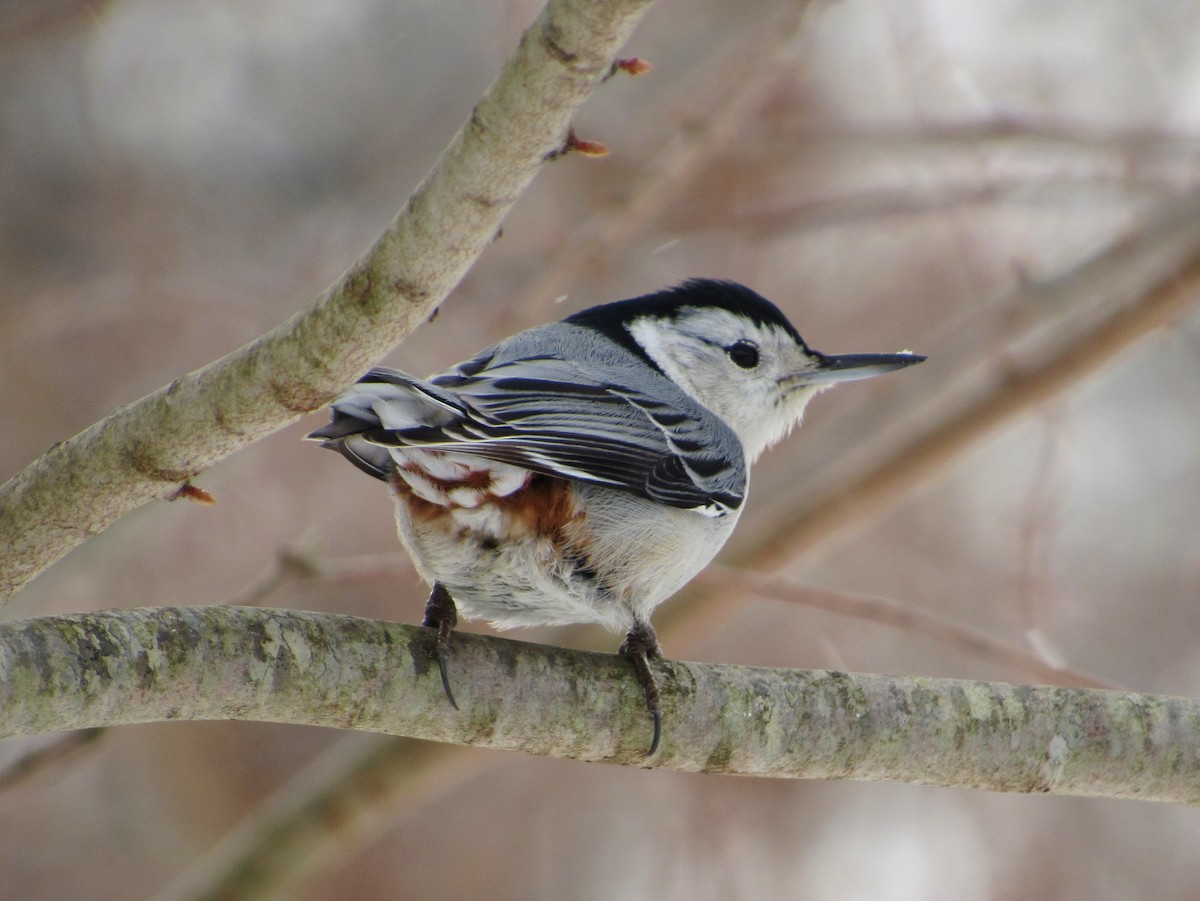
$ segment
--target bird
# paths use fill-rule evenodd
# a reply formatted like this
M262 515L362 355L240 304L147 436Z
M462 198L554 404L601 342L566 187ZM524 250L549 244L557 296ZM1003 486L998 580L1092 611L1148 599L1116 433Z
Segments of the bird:
M663 656L650 614L708 564L729 538L745 506L751 464L798 425L811 398L838 382L867 378L924 361L914 353L827 355L810 348L778 306L739 282L696 277L661 291L593 307L509 337L439 374L423 380L391 368L373 368L333 403L330 423L306 436L392 488L399 538L431 589L422 624L435 630L434 651L446 699L457 709L448 674L450 639L459 617L487 619L496 628L594 623L626 635L618 651L632 663L654 727L648 757L659 749L662 733L662 700L651 662Z

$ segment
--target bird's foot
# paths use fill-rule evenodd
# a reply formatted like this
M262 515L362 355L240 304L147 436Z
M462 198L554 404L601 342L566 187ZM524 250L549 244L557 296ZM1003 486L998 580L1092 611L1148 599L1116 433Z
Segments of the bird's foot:
M425 609L423 626L436 629L435 646L435 657L437 661L444 692L451 706L457 711L458 707L450 687L447 669L447 661L449 654L449 637L457 622L457 611L455 603L448 591L439 583L435 581Z
M628 658L633 665L639 682L645 693L646 704L653 721L653 737L646 757L653 756L659 747L662 729L662 705L657 680L649 664L649 659L660 659L662 655L654 629L646 622L638 622L631 628L619 650L620 654Z

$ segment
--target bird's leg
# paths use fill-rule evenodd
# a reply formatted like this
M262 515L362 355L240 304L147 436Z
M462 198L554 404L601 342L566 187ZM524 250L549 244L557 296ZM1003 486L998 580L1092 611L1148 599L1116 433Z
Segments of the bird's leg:
M619 649L619 653L629 659L634 667L639 683L644 689L647 708L653 720L653 737L647 756L652 756L658 748L661 736L662 720L662 708L658 685L649 663L649 659L660 659L662 655L655 632L649 622L637 621L627 634L626 639Z
M449 655L449 639L451 632L457 623L457 610L453 598L440 582L434 582L431 593L426 605L423 626L436 629L435 654L445 694L451 706L457 711L458 707L450 687L447 671L447 659Z

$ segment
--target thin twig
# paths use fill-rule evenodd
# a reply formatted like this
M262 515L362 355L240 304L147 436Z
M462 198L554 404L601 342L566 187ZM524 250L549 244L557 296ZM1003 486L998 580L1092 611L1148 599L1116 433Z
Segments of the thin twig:
M500 765L501 757L484 758L470 750L420 742L405 738L353 736L337 742L258 808L193 865L154 896L154 901L228 901L291 897L307 879L341 858L347 848L361 847L394 823L393 809L402 801L409 806L450 791L469 777L479 777L487 767Z
M540 269L537 276L519 295L537 303L564 295L581 271L613 257L617 249L627 245L702 175L711 161L725 151L769 99L780 78L793 69L807 22L823 4L808 0L788 5L781 17L773 17L745 43L752 51L740 47L730 68L738 68L738 73L723 79L731 87L699 120L683 131L633 178L624 203L612 210L598 214L575 230L575 238ZM511 325L517 317L515 309L500 323Z
M1134 199L1152 199L1168 197L1179 188L1168 184L1146 185L1117 185L1114 178L1073 178L1068 180L1056 174L1042 178L990 176L986 181L963 184L948 182L931 185L876 186L864 189L856 188L840 195L804 200L790 205L765 208L751 207L711 218L689 217L687 231L697 231L709 228L736 230L751 239L767 237L775 239L801 231L866 221L877 221L890 218L912 218L922 215L972 207L1033 206L1044 208L1078 207L1085 203L1096 206L1118 204L1126 208ZM1200 175L1189 187L1200 187Z
M251 606L258 605L288 584L316 579L345 581L387 578L398 580L413 574L414 570L410 557L401 552L360 555L332 558L323 558L295 548L285 548L278 553L270 565L247 586L226 603L233 606Z
M1200 248L1195 248L1183 261L1146 288L1137 300L1104 312L1101 316L1083 317L1070 337L1039 348L1031 355L1014 350L1008 355L1008 366L987 378L960 377L963 382L977 386L973 395L939 405L940 414L925 418L919 435L895 447L876 466L858 473L852 481L811 481L816 490L802 504L795 503L766 529L742 530L737 539L742 549L731 562L769 571L802 555L815 553L876 516L899 499L944 470L970 448L1020 416L1059 395L1108 364L1155 331L1172 325L1200 301ZM1058 316L1065 317L1071 311L1061 310Z
M701 589L719 592L727 598L743 597L747 594L828 611L841 616L854 617L899 628L913 634L925 635L981 659L993 661L1023 676L1050 684L1090 688L1115 689L1115 685L1091 674L1075 669L1056 665L1017 645L1001 640L985 630L959 622L929 610L890 598L823 589L800 584L781 576L767 576L719 565L710 565L697 580Z

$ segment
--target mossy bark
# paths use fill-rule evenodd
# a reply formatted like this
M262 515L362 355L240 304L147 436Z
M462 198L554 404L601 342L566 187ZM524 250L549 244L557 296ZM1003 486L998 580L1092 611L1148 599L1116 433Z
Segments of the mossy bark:
M432 630L350 617L261 608L207 607L124 610L29 620L0 626L0 736L176 719L242 719L348 728L558 757L692 771L776 777L881 780L993 790L1150 799L1200 805L1200 701L1108 691L819 671L780 670L671 661L657 663L665 710L664 747L654 758L644 757L651 731L643 696L625 659L464 633L452 636L451 675L460 711L447 704L432 656Z

